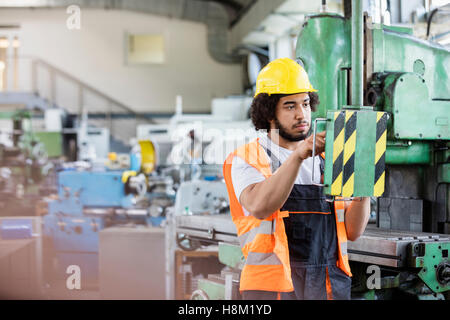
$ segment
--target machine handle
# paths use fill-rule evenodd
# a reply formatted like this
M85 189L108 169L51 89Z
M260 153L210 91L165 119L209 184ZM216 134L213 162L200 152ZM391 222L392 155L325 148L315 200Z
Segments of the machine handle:
M325 121L323 122L329 121L325 118L317 118L314 120L313 137L313 141L312 156L313 160L312 171L312 184L316 186L321 186L321 187L325 186L325 184L317 183L314 182L315 178L315 159L314 161L315 155L316 137L317 126L317 122L320 121Z

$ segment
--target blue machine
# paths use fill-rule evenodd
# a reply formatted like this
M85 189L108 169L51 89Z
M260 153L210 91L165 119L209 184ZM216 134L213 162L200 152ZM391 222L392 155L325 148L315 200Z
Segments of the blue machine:
M58 194L60 199L70 198L72 196L76 198L86 206L98 206L102 207L121 206L121 201L125 196L124 185L121 180L123 172L121 171L63 171L59 173L58 182Z
M146 192L146 180L144 176L133 176L134 180L121 181L125 171L61 171L58 176L58 199L48 202L48 214L44 216L44 234L52 239L53 245L58 263L58 273L60 277L67 277L66 270L69 265L79 265L84 279L88 281L98 279L98 263L99 231L109 226L132 222L136 224L159 226L165 218L164 215L157 216L150 214L149 205L151 201L152 195ZM140 199L144 206L136 202ZM137 186L137 181L140 181L140 186Z

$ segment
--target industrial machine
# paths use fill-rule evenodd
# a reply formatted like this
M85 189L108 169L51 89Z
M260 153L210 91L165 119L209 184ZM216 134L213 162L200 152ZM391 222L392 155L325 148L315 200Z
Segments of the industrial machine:
M210 299L239 298L239 275L242 258L242 253L239 246L235 226L230 217L227 190L222 180L210 181L201 179L182 183L177 193L173 215L168 222L166 249L167 264L166 269L172 276L168 278L168 298L173 299L176 294L169 292L175 290L174 285L169 282L175 278L172 273L179 271L180 266L175 266L173 260L176 248L172 244L176 238L177 248L187 251L199 250L204 247L217 247L219 264L215 263L215 272L207 275L207 277L200 276L200 278L190 277L190 292L186 292L194 299ZM200 259L191 262L191 268L200 270L211 267L204 265L204 260Z
M354 297L379 299L409 296L421 299L443 299L450 289L450 261L448 257L450 225L449 186L450 163L449 140L450 80L450 51L435 43L415 38L411 29L374 24L369 17L363 16L360 1L352 1L352 17L324 13L308 17L297 41L296 58L306 69L311 81L318 90L321 103L314 117L316 124L327 130L324 185L326 194L348 198L363 196L377 196L377 226L369 226L363 236L347 246L353 272ZM366 282L370 274L366 272L371 264L381 268L381 284L375 288Z
M57 275L66 276L66 268L71 265L78 265L83 271L83 279L88 283L96 283L98 276L99 232L107 227L122 225L142 225L159 227L164 224L166 208L173 205L175 194L171 177L152 175L155 165L152 143L148 140L139 142L142 148L140 152L131 155L131 170L109 170L104 166L88 164L84 167L80 166L87 163L76 163L62 171L58 172L58 195L57 199L48 200L47 214L43 217L44 227L44 234L53 245L53 253L49 255L57 259Z
M49 174L52 170L54 166L49 160L44 144L40 141L36 134L31 128L31 112L24 110L16 110L18 111L0 112L0 120L2 124L2 128L0 131L0 202L2 209L1 216L34 215L36 202L43 196L53 191L51 176Z
M320 96L320 105L314 116L314 132L326 130L325 170L323 186L327 195L338 201L369 195L375 201L376 223L368 225L364 234L357 240L348 244L348 253L353 274L352 299L449 299L450 285L450 261L448 255L450 247L450 150L449 114L450 106L450 52L440 45L413 37L411 29L371 23L371 18L363 15L360 1L352 1L353 10L348 10L350 1L345 1L346 12L354 13L346 16L324 13L308 17L298 38L296 52L297 61L303 65ZM229 215L204 216L178 215L175 223L177 232L195 244L211 242L219 245L219 258L225 265L220 275L213 275L198 282L197 290L192 294L192 299L225 299L238 298L236 290L242 258L236 239L236 230Z
M176 185L188 180L208 177L212 179L221 175L224 157L238 146L255 135L255 131L248 117L248 112L251 102L251 97L233 96L220 99L216 98L212 100L211 114L182 114L181 99L177 99L176 113L170 120L168 124L142 124L137 127L137 138L141 140L150 139L155 147L155 154L159 174L172 176Z

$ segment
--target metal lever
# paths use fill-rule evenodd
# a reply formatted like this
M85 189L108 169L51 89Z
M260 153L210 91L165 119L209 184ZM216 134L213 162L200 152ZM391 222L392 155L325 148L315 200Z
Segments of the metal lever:
M312 184L316 186L321 186L321 187L325 186L325 184L317 183L313 182L315 181L315 159L314 161L315 155L316 137L317 123L318 121L322 121L326 122L328 120L325 118L317 118L314 120L313 137L313 141L312 156L313 160L312 171Z

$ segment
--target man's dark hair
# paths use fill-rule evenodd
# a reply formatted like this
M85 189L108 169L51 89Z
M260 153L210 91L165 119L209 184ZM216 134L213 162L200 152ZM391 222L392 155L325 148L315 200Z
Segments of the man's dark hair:
M270 130L270 125L269 121L275 119L276 106L278 102L281 98L290 95L288 94L273 94L269 95L266 93L260 93L253 99L252 104L250 110L250 116L254 126L256 130ZM309 92L311 110L315 112L318 104L320 103L318 94L314 92Z

